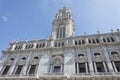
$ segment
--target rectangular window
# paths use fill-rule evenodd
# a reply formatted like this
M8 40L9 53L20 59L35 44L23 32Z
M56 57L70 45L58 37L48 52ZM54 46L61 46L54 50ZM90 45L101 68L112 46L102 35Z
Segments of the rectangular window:
M85 40L82 40L82 44L85 44Z
M120 61L115 61L115 65L118 72L120 72Z
M103 67L103 62L96 62L97 73L98 72L105 72L104 65Z
M86 73L85 63L79 63L79 73Z
M99 39L96 39L96 42L99 43L100 42Z
M75 45L77 45L77 41L75 41Z
M16 70L15 74L20 74L22 70L23 66L24 65L18 65Z
M31 65L29 72L29 74L35 74L36 69L36 65Z
M56 73L60 73L61 67L62 66L54 66L54 68L53 72Z
M8 72L10 68L10 66L6 66L2 74L2 75L6 75Z

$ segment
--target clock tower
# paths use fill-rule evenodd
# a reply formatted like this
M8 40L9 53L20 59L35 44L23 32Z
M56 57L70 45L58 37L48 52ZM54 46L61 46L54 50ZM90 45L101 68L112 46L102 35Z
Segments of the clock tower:
M56 39L59 38L57 39L62 38L66 38L74 36L74 30L75 32L74 27L74 23L72 19L72 15L70 9L65 7L63 7L63 8L59 10L59 11L56 15L54 21L53 19L52 28L51 39Z

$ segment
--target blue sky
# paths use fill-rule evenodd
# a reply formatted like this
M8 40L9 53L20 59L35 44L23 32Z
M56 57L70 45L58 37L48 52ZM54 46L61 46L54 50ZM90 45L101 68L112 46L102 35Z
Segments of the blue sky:
M115 32L117 28L120 29L120 0L0 0L0 28L1 26L0 33L0 51L5 50L8 48L9 43L15 40L22 41L27 39L29 40L33 40L37 38L41 39L46 38L50 35L52 27L52 24L51 24L55 16L59 9L65 6L70 8L72 12L75 26L76 33L75 34L76 36L81 35L85 32L88 34L96 34L98 30L102 33L106 33L111 31L109 30L113 29ZM1 52L0 55L1 57Z

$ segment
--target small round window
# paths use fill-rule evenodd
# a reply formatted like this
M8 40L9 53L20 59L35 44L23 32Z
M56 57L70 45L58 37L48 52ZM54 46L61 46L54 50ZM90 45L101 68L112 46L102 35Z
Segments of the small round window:
M98 53L94 53L94 56L100 56L102 54Z
M34 56L34 59L38 59L40 58L36 56L35 58Z
M22 60L26 60L26 57L23 57Z
M115 51L111 52L112 55L117 55L119 54Z
M12 59L12 61L16 59L14 58L10 58L11 61Z
M83 54L78 54L78 57L83 57L85 55Z

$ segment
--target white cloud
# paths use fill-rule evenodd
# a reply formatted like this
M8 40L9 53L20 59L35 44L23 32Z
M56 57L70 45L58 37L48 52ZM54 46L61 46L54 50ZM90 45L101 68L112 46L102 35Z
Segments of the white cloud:
M2 16L2 18L6 23L8 20L6 16Z

